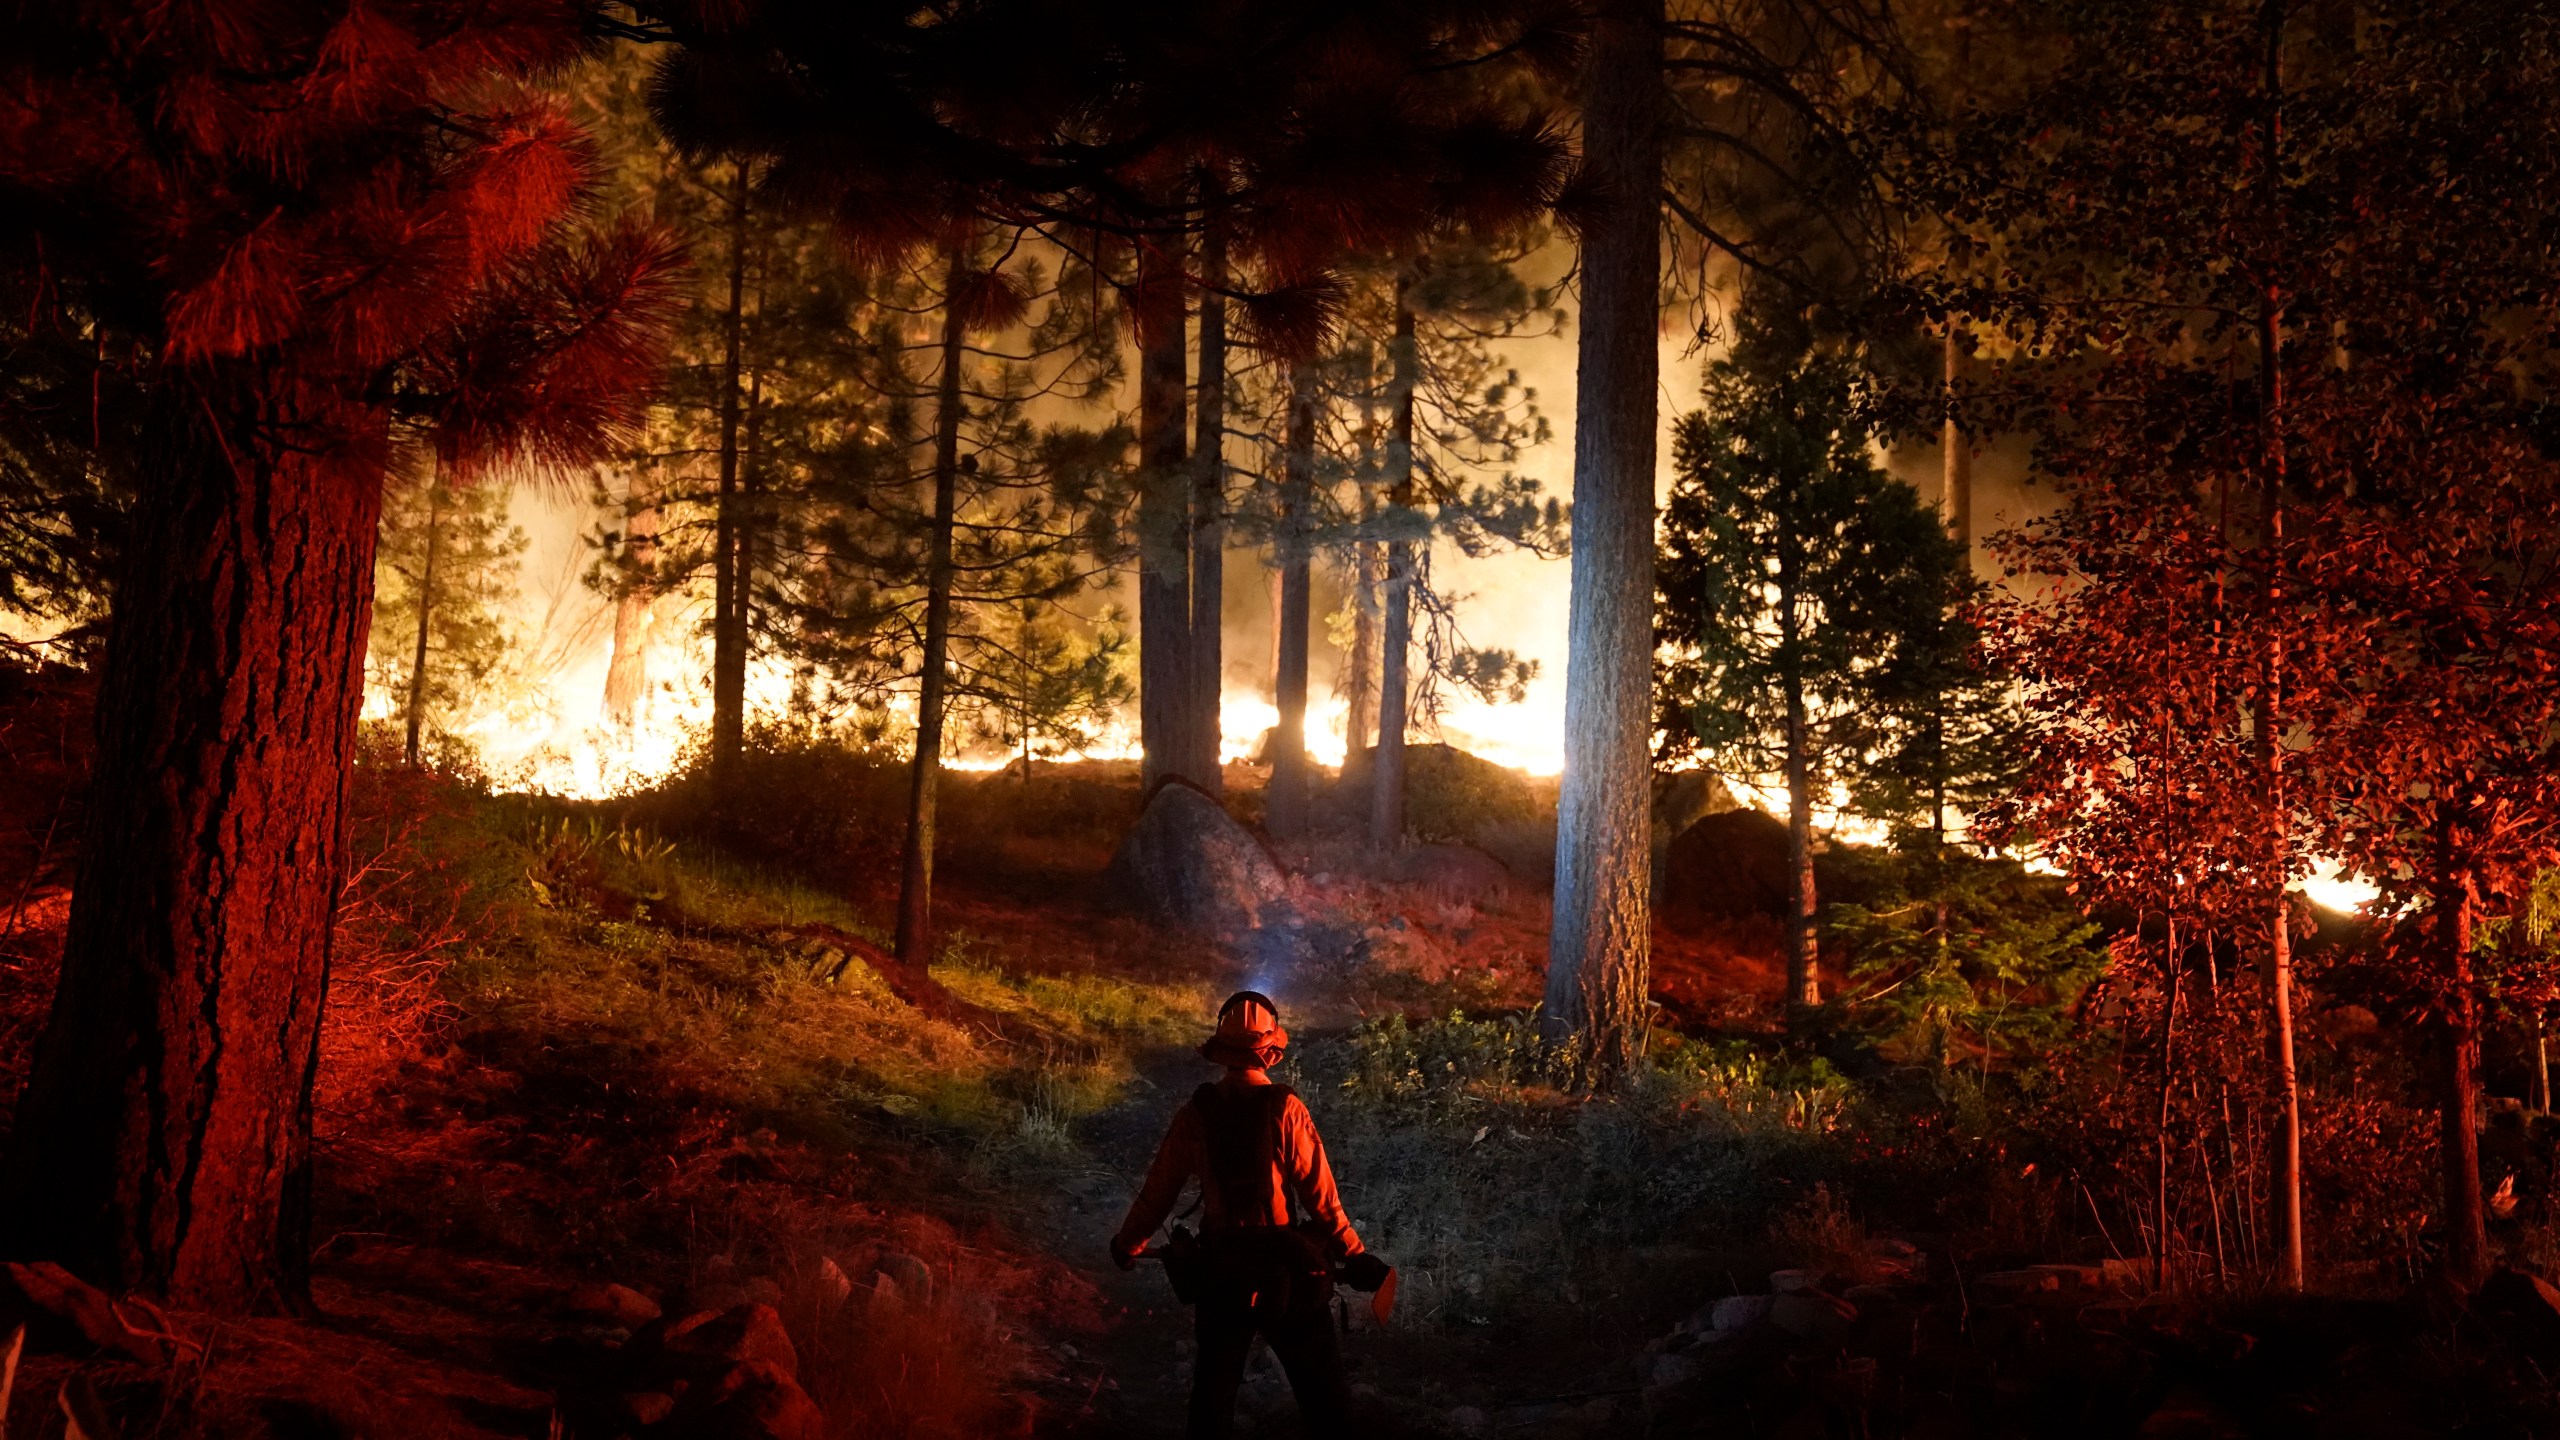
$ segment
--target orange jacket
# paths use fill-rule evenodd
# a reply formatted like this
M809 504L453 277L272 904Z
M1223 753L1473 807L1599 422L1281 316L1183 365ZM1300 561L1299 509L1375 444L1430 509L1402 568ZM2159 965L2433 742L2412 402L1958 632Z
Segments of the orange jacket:
M1264 1194L1244 1214L1230 1214L1219 1187L1208 1183L1209 1159L1207 1124L1196 1103L1186 1103L1179 1109L1114 1242L1124 1251L1134 1251L1169 1218L1189 1181L1198 1178L1202 1185L1202 1231L1208 1233L1249 1226L1284 1226L1291 1223L1289 1200L1293 1195L1312 1223L1313 1236L1336 1263L1363 1252L1363 1246L1346 1215L1310 1111L1294 1093L1283 1101L1277 1120L1277 1156ZM1231 1093L1250 1088L1229 1080L1220 1086Z

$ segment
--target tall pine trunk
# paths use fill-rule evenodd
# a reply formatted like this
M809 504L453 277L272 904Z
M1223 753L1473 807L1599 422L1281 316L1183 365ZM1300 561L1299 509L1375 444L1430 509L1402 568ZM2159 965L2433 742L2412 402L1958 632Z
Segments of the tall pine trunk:
M1585 224L1581 250L1582 315L1578 349L1574 500L1564 757L1544 1024L1551 1039L1568 1042L1588 1083L1612 1084L1641 1065L1646 1052L1650 913L1650 749L1656 478L1662 114L1663 0L1614 0L1596 19L1583 79L1583 167L1609 202Z
M649 577L655 576L660 520L654 490L643 492L641 474L635 469L626 498L622 547L627 566L642 578L626 575L616 601L611 647L604 687L605 713L614 724L627 727L637 722L648 689L648 651L653 637L655 588Z
M1171 776L1191 779L1190 713L1194 707L1191 682L1190 485L1185 466L1186 361L1180 254L1163 248L1171 242L1144 242L1131 304L1140 352L1139 391L1140 486L1138 524L1140 711L1143 781L1148 788Z
M2491 1263L2481 1182L2478 1130L2480 1043L2477 991L2473 969L2473 897L2468 879L2459 872L2454 820L2448 817L2437 820L2435 865L2428 898L2435 917L2436 967L2444 985L2445 1003L2436 1047L2442 1194L2446 1220L2445 1265L2447 1277L2466 1290L2487 1277Z
M380 418L284 393L245 366L166 384L120 578L96 713L97 746L81 861L58 987L0 1168L0 1242L12 1256L57 1258L90 1280L210 1310L299 1307L307 1298L312 1093L337 891L345 868L344 809L361 692L381 494L381 463L315 461L313 449L380 456Z
M1372 769L1370 846L1381 851L1401 847L1406 824L1407 736L1412 689L1409 667L1412 639L1412 606L1417 547L1412 540L1397 538L1386 545L1386 574L1381 635L1378 739ZM1393 428L1388 453L1389 502L1400 529L1416 503L1415 411L1419 361L1414 316L1407 299L1407 281L1398 280L1395 336L1390 359L1390 400Z
M727 295L719 425L718 486L714 542L712 762L715 772L733 769L743 750L746 641L742 567L739 481L744 286L749 205L749 169L743 161L737 163L730 198Z
M1344 662L1344 682L1339 688L1346 697L1346 750L1352 757L1375 746L1379 722L1379 661L1381 646L1382 597L1386 565L1382 545L1363 539L1352 546L1349 581L1352 628L1351 646ZM1361 495L1362 520L1374 519L1377 508L1373 494Z
M1185 774L1213 794L1222 791L1221 740L1225 523L1224 404L1227 379L1226 298L1226 244L1213 215L1202 241L1196 392L1196 425L1192 459L1195 472L1191 505L1191 676L1190 755ZM1214 206L1210 186L1204 181L1203 206Z
M917 734L911 768L907 824L903 849L895 950L899 962L920 972L931 960L931 888L943 739L947 706L949 636L954 584L953 535L956 519L965 330L960 292L969 279L965 248L955 245L947 258L933 465L934 501L928 545L927 598L919 690Z
M418 610L406 707L405 763L413 769L420 765L426 694L426 679L438 563L440 558L445 490L444 477L440 465L432 474L429 488L428 537L415 597Z
M1293 373L1288 408L1278 535L1279 585L1275 703L1278 711L1267 812L1268 827L1275 836L1294 837L1306 832L1310 816L1311 769L1306 744L1312 597L1312 552L1311 537L1317 416L1316 386L1302 369Z

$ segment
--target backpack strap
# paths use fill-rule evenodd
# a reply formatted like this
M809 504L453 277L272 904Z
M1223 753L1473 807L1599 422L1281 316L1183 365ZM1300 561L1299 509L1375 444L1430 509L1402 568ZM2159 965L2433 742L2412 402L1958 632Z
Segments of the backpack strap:
M1293 1091L1281 1084L1255 1087L1244 1095L1232 1096L1215 1084L1202 1084L1192 1098L1203 1119L1208 1162L1203 1187L1217 1186L1223 1212L1230 1217L1259 1208L1278 1167L1278 1121ZM1238 1205L1237 1200L1249 1196L1248 1204Z

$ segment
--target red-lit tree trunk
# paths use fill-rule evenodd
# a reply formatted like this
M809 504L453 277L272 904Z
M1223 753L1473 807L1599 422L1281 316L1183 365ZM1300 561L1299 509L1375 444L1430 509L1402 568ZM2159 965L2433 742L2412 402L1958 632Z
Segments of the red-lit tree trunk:
M441 547L442 505L445 495L444 478L440 470L431 477L428 514L428 540L417 582L416 600L418 611L405 715L405 763L415 769L421 762L422 736L427 683L426 678L438 566Z
M947 710L949 634L954 582L953 543L956 516L965 332L960 292L968 282L966 253L956 245L948 255L935 424L934 505L928 542L927 597L919 689L917 736L911 766L908 819L903 850L895 951L898 961L919 973L931 962L931 892L941 755Z
M2282 731L2285 677L2285 638L2281 622L2285 565L2283 491L2287 480L2282 331L2286 301L2271 275L2261 280L2258 322L2264 439L2263 480L2266 609L2264 677L2255 737L2264 768L2275 891L2268 926L2269 1053L2277 1090L2279 1133L2273 1138L2271 1186L2279 1289L2299 1291L2305 1283L2301 1170L2301 1099L2294 1038L2291 914L2287 893L2291 859L2290 832L2294 822L2285 798ZM2265 105L2260 177L2270 238L2281 233L2279 166L2282 143L2282 4L2269 0L2262 17Z
M743 587L739 479L744 288L749 200L749 172L743 161L736 165L730 200L725 345L720 397L717 500L714 528L713 682L712 761L715 769L733 768L743 749L746 632Z
M1380 657L1378 740L1374 755L1369 839L1373 849L1388 850L1402 845L1406 820L1407 736L1411 698L1412 605L1417 546L1408 539L1388 541ZM1393 427L1388 452L1389 499L1399 511L1415 505L1415 411L1418 370L1414 315L1406 298L1406 282L1399 280L1389 388Z
M1314 494L1316 387L1303 373L1293 373L1288 409L1278 536L1280 588L1276 628L1278 653L1274 684L1278 721L1273 741L1272 775L1266 813L1270 832L1286 838L1303 834L1308 826L1311 776L1306 741L1312 598L1312 547L1309 534Z
M1138 523L1140 711L1143 782L1150 788L1167 777L1182 776L1191 762L1189 717L1194 705L1191 682L1190 491L1185 464L1186 373L1185 330L1179 255L1158 242L1142 245L1131 303L1140 353L1138 409L1141 470Z
M299 1306L307 1292L312 1089L336 895L344 864L343 811L369 622L382 464L379 419L295 404L247 363L233 362L218 378L171 382L161 401L116 601L99 701L96 765L62 976L0 1171L0 1243L13 1255L57 1258L93 1281L219 1311ZM362 430L342 448L308 441L350 422ZM368 456L326 465L310 457L334 449Z
M2481 1183L2478 1131L2480 1045L2477 992L2472 962L2473 904L2468 879L2456 872L2456 848L2450 819L2437 821L2438 860L2431 892L2438 968L2446 989L2437 1047L2442 1190L2446 1224L2445 1268L2448 1278L2466 1289L2488 1277L2491 1261Z
M1599 11L1583 76L1583 165L1607 203L1583 227L1564 763L1544 1020L1548 1037L1571 1044L1577 1065L1592 1084L1612 1084L1642 1064L1646 1052L1650 913L1650 750L1656 491L1663 28L1663 0L1618 0Z
M1224 400L1227 381L1226 299L1222 291L1228 280L1225 237L1213 221L1202 238L1199 315L1190 553L1191 702L1189 755L1184 773L1213 794L1222 791L1223 583L1225 536ZM1203 185L1204 204L1214 204L1208 184Z

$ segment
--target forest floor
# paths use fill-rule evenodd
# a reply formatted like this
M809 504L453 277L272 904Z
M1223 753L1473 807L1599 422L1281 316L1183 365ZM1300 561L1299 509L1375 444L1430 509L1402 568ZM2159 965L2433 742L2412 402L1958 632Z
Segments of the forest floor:
M1663 1089L1605 1105L1522 1083L1548 903L1535 883L1400 883L1347 848L1298 852L1296 896L1359 936L1358 962L1272 976L1216 944L1160 933L1116 908L1097 881L1137 802L1134 777L1100 766L1011 790L1000 778L958 782L937 901L944 944L927 997L878 959L895 853L879 832L749 813L756 844L666 803L568 805L369 766L353 832L358 853L323 1052L317 1253L310 1313L250 1321L171 1316L186 1344L173 1364L36 1355L8 1408L9 1433L44 1437L54 1398L75 1372L95 1383L126 1437L611 1436L630 1431L615 1354L643 1312L774 1304L832 1437L1169 1436L1179 1432L1189 1319L1152 1267L1120 1274L1104 1251L1167 1119L1209 1068L1192 1053L1223 994L1247 982L1276 993L1298 1046L1283 1074L1314 1106L1357 1224L1407 1275L1402 1315L1386 1330L1345 1308L1351 1373L1382 1437L1684 1434L1682 1416L1649 1413L1684 1316L1784 1269L1909 1282L1864 1303L1870 1328L1900 1314L1913 1358L1944 1315L1966 1334L1944 1363L1873 1359L1875 1332L1806 1353L1727 1347L1751 1378L1700 1416L1755 1434L1892 1433L2045 1434L2070 1417L2121 1434L2306 1433L2440 1435L2441 1407L2401 1402L2469 1374L2417 1320L2282 1322L2302 1343L2253 1348L2222 1316L2176 1323L2119 1297L2034 1310L1987 1350L1963 1267L2032 1259L1947 1233L1914 1195L1889 1235L1848 1216L1837 1188L1889 1138L1849 1133L1843 1086L1821 1063L1763 1056L1777 980L1752 937L1662 933L1655 982L1665 1021ZM29 884L0 950L0 1096L15 1091L60 934L59 888ZM1266 1356L1247 1383L1240 1435L1295 1436L1293 1406ZM2401 1377L2356 1399L2304 1400L2348 1372ZM2318 1380L2234 1381L2275 1352ZM2464 1398L2500 1433L2517 1409L2504 1390Z

